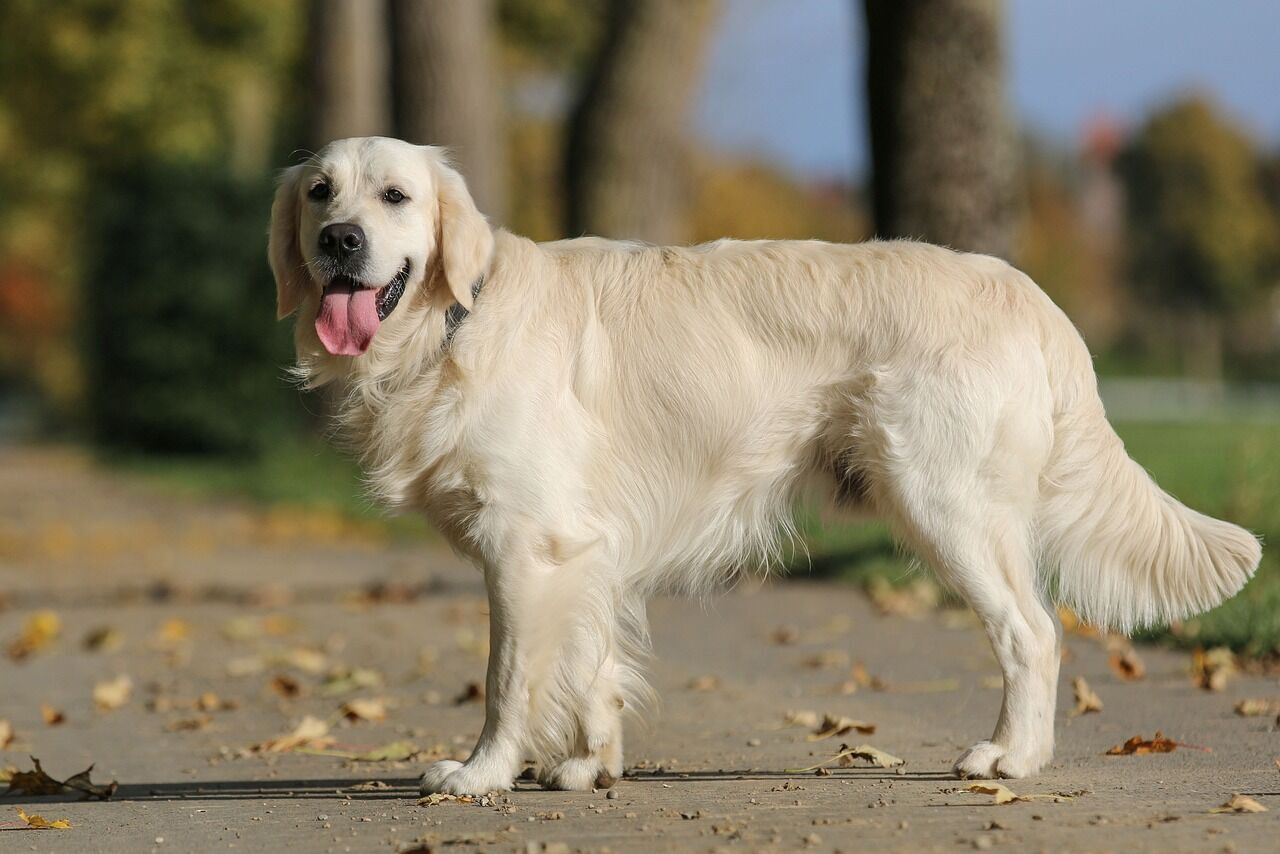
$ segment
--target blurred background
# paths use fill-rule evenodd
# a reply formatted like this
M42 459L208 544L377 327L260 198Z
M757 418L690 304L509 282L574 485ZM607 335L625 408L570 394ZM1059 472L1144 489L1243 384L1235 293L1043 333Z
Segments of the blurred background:
M1076 322L1096 356L1108 409L1135 457L1185 502L1272 535L1280 535L1280 134L1278 6L1268 0L1079 0L1070 4L985 0L323 0L5 0L0 18L0 443L52 443L92 450L96 464L177 491L310 509L408 538L431 536L415 521L383 521L361 496L356 469L323 443L323 401L302 396L283 379L291 354L287 324L276 324L264 243L274 174L334 137L380 134L451 146L481 208L496 223L539 240L590 233L663 242L772 237L857 241L877 235L914 237L1006 257L1034 277ZM1160 633L1176 643L1228 645L1265 656L1280 653L1280 562L1271 554L1245 595L1206 618ZM825 530L811 521L797 563L879 589L916 585L880 527Z

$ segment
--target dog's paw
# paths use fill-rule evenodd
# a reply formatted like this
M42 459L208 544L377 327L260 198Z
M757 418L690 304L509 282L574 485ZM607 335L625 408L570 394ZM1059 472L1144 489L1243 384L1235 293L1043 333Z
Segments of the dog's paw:
M961 779L987 779L999 776L997 768L998 764L1005 754L1005 748L990 741L981 741L967 749L956 761L953 766L954 773Z
M481 795L494 791L504 791L511 789L512 781L511 776L498 773L481 765L470 765L451 760L442 760L432 764L422 776L420 780L420 790L422 794Z
M555 790L572 791L590 791L594 789L609 789L616 783L620 774L605 767L604 763L594 757L565 759L540 775L539 779L544 788Z
M1020 751L987 741L981 741L964 752L953 766L954 773L962 779L1022 778L1034 775L1047 763L1049 756L1042 750Z

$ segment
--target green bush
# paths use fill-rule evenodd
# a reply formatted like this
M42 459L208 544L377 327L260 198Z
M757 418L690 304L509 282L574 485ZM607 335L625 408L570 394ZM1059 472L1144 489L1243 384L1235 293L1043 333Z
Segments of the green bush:
M267 180L245 183L218 166L138 163L100 176L85 203L89 213L86 273L82 288L86 320L85 359L89 382L88 409L92 429L99 443L110 449L133 452L248 456L257 453L273 432L288 428L300 404L282 376L289 358L288 331L275 321L274 290L266 260L266 228L271 189Z

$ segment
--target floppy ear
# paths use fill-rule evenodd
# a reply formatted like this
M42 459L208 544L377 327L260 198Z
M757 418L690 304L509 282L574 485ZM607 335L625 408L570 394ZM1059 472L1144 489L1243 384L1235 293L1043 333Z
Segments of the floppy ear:
M282 319L298 309L305 294L308 283L308 276L299 244L298 229L299 200L298 186L303 174L303 166L297 165L289 168L282 173L272 206L268 254L277 289L277 318Z
M471 286L489 269L494 249L494 239L491 228L476 206L460 174L448 166L440 165L437 171L440 224L440 245L438 249L446 282L455 300L467 310L472 308Z

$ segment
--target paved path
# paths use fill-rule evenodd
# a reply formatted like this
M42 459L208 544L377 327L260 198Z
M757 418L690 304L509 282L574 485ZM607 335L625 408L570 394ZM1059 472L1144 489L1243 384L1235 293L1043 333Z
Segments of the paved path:
M17 807L73 822L70 831L0 830L2 851L394 851L420 841L423 850L748 851L995 848L1054 851L1273 851L1280 836L1280 736L1270 717L1239 718L1231 707L1245 697L1280 697L1276 677L1239 678L1220 694L1198 690L1187 677L1187 656L1143 649L1147 677L1127 683L1112 675L1100 640L1070 636L1059 711L1059 751L1047 774L1008 785L1019 794L1079 793L1062 803L1046 798L1000 806L965 791L944 773L963 746L988 734L999 705L995 665L980 631L962 611L930 614L919 620L881 616L863 596L843 587L797 581L744 587L709 604L662 600L652 608L661 709L653 726L628 728L627 776L615 795L541 792L528 783L488 804L417 805L415 780L423 762L358 762L304 753L252 754L246 748L287 732L307 714L329 721L350 697L384 697L391 707L385 722L335 723L336 748L356 751L407 739L429 756L465 754L482 723L479 703L454 701L483 676L484 605L477 577L445 552L422 545L380 542L377 533L322 514L274 513L175 501L104 476L67 453L0 451L0 643L10 644L34 609L49 607L63 623L60 637L19 662L0 657L0 714L18 733L0 762L26 770L32 754L55 776L66 777L95 762L94 781L119 780L119 791L106 803L0 798L0 824L14 826ZM847 768L823 777L785 772L833 754L842 740L869 743L907 760L902 770ZM782 727L789 708L848 716L877 724L875 734L808 742L805 729ZM1106 757L1106 748L1157 728L1179 741L1211 748L1150 756ZM134 682L129 702L111 712L95 709L92 686L122 673ZM326 676L343 666L371 670L383 683L344 694L325 693ZM1103 713L1071 718L1071 677L1084 675L1106 703ZM1233 792L1248 793L1271 811L1253 815L1210 815ZM83 636L99 627L113 629L118 648L84 649ZM855 660L879 683L842 694ZM192 705L206 691L237 707L200 710ZM66 722L50 727L41 720L42 703L64 712ZM278 675L299 689L290 699L270 686Z

